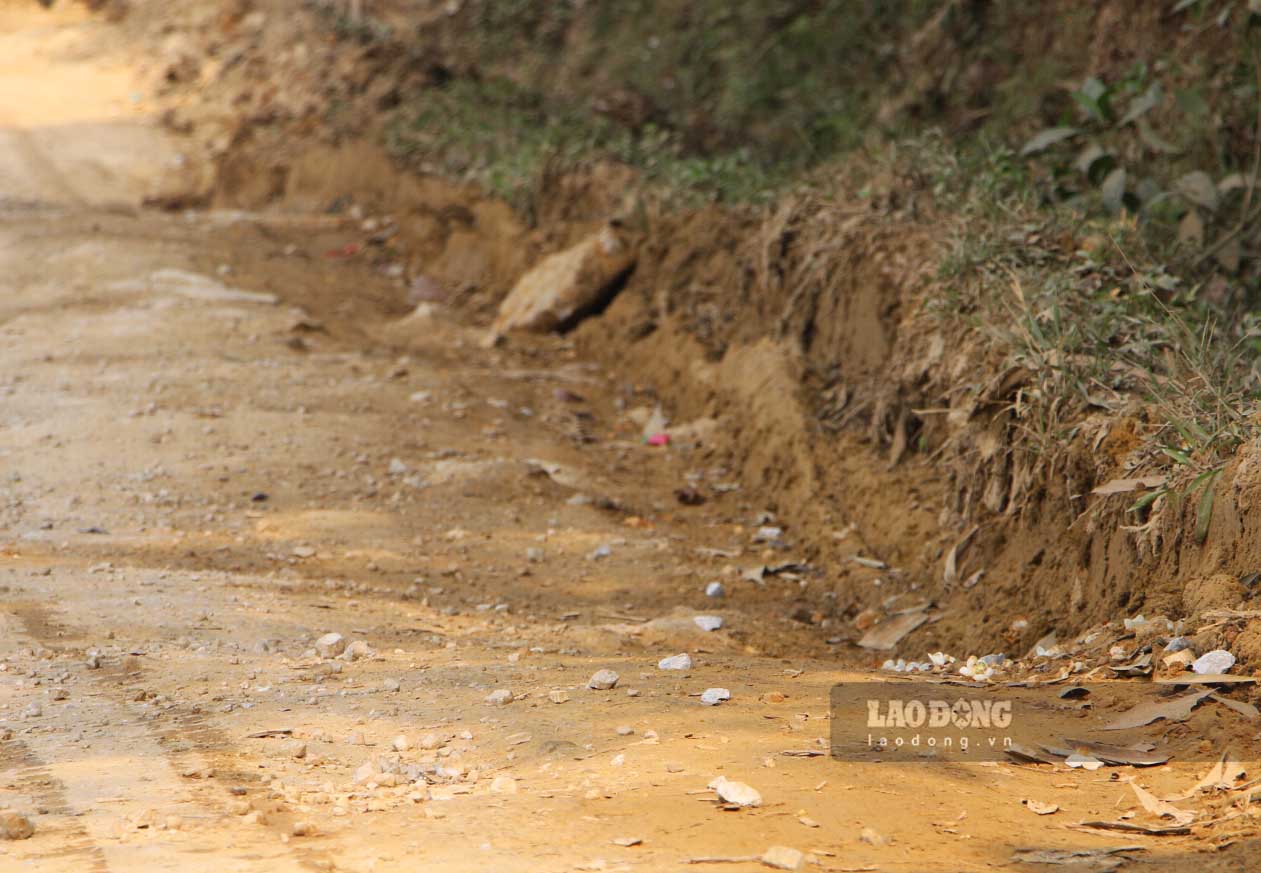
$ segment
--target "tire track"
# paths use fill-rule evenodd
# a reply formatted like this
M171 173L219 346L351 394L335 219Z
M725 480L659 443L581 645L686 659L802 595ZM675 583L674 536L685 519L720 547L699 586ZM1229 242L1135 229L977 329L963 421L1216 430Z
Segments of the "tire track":
M82 870L91 873L108 873L109 869L105 853L82 824L76 820L67 798L65 784L52 773L44 761L24 742L14 735L0 741L0 771L12 772L12 778L4 787L26 798L32 806L44 811L37 819L37 834L42 837L57 837L56 848L38 852L38 861L57 862L56 868ZM48 815L67 820L48 830Z
M134 657L104 662L99 669L89 670L80 659L83 636L77 629L54 618L42 602L27 600L7 604L11 641L22 635L62 659L74 658L80 681L71 697L86 710L76 722L79 729L100 728L90 754L110 759L108 784L123 802L119 808L135 812L161 804L176 808L188 819L222 819L231 786L243 787L257 808L265 805L267 787L258 773L243 766L229 737L209 723L209 716L198 707L179 704L152 713L156 719L137 714L135 703L150 693L149 671ZM64 729L52 731L44 744L33 739L10 749L11 740L2 747L21 769L20 781L33 803L61 815L85 818L74 830L70 843L59 842L54 854L40 849L40 861L67 854L86 861L71 868L101 873L135 869L135 845L101 845L102 839L127 820L122 814L106 815L94 796L103 787L87 774L74 781L59 770L81 771L84 763L58 760L68 750ZM324 871L335 868L326 850L281 842L292 826L292 816L272 807L260 821L261 829L253 830L234 822L236 857L244 869L263 871ZM180 843L156 846L169 854L166 868L184 871L218 871L224 860L188 843L199 835L196 829L180 834ZM206 842L222 854L223 842L217 826L205 830ZM184 779L180 774L207 769L214 771L211 779ZM154 842L145 846L145 867L154 863ZM136 767L119 766L120 760L135 759Z

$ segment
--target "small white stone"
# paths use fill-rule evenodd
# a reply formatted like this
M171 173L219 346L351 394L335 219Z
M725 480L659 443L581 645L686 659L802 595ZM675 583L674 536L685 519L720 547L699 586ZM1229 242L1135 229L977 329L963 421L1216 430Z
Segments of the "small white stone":
M772 846L761 856L761 863L768 867L785 870L796 871L802 868L804 861L804 855L801 851L794 848L779 846Z
M518 785L515 778L506 774L502 774L495 777L490 784L490 793L500 795L512 795L518 793Z
M705 589L706 596L713 598L720 598L725 597L725 586L720 582L716 581L708 584Z
M660 660L657 667L662 670L687 670L692 668L693 664L689 654L685 653L667 657Z
M344 638L341 634L333 632L324 635L316 641L315 646L317 654L322 658L331 658L336 657L344 652L346 648L346 642Z
M349 661L355 661L372 657L375 654L368 644L362 640L355 640L345 647L345 649L339 657L344 660Z
M395 751L400 752L407 751L410 747L410 742L406 736L401 734L394 737L390 744Z
M731 694L729 690L724 688L709 688L701 694L701 701L703 705L713 706L730 699Z
M400 691L401 685L400 681L395 678L386 678L382 683L383 689L388 692L396 692Z
M745 807L756 807L762 805L762 797L758 791L745 783L730 780L723 776L719 776L710 782L708 787L716 791L718 798L725 803L730 803Z
M723 625L723 620L720 616L708 615L700 615L694 617L693 621L702 631L711 632L720 629Z
M491 705L498 706L506 705L514 700L513 693L507 689L497 689L489 694L485 699L485 702Z

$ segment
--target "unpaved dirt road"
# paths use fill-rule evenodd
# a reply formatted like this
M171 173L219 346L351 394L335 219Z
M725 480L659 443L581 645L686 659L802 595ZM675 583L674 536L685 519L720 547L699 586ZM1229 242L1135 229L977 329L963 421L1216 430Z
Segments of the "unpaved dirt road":
M0 871L670 870L696 857L755 857L776 844L806 851L808 870L1006 870L1017 847L1089 850L1139 844L1131 855L1181 865L1192 845L1179 839L1084 833L1065 825L1134 807L1132 794L1107 773L1024 768L1009 764L894 766L830 760L827 689L848 674L818 633L783 618L800 583L776 578L761 590L732 571L763 559L750 539L760 507L737 490L713 489L705 506L679 506L674 488L727 481L684 447L645 447L616 404L652 406L630 375L599 372L555 342L515 356L479 348L475 332L442 316L409 315L394 284L354 258L335 257L358 223L330 215L163 214L136 207L179 181L180 149L157 131L129 76L129 56L105 25L25 3L0 8L0 806L30 818L34 836L0 843ZM724 812L706 785L718 775L756 786L762 807ZM320 658L315 640L339 632L359 657ZM1163 788L1185 787L1198 773L1192 766L1159 776ZM698 695L710 686L730 689L730 702L706 708ZM688 651L691 670L659 671L658 659ZM611 691L586 687L599 668L621 674ZM724 629L706 634L691 620L700 613L723 616ZM1027 797L1062 807L1055 816L1036 816L1020 802ZM689 869L758 869L757 860ZM725 600L704 596L713 580L725 581ZM496 690L511 691L511 703L487 703Z

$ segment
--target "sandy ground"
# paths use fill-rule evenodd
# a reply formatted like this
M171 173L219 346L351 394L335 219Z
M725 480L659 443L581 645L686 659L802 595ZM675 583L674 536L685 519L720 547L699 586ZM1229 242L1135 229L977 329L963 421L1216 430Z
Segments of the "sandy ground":
M517 355L480 349L475 332L441 315L408 315L396 286L358 259L327 256L353 237L354 223L331 215L162 214L137 208L144 199L178 185L184 159L156 128L129 74L129 57L102 28L65 10L50 18L32 3L0 6L0 808L25 814L36 828L30 839L0 841L0 871L673 870L698 857L744 858L780 845L805 851L807 870L1008 870L1019 847L1089 850L1140 845L1129 857L1186 865L1188 852L1250 833L1249 817L1197 838L1088 833L1068 825L1135 809L1134 795L1115 774L993 763L963 766L853 763L828 758L828 688L865 677L822 642L828 631L795 627L767 598L790 603L800 582L774 578L755 598L738 570L764 557L750 541L760 506L737 490L713 489L705 506L682 507L672 493L685 483L725 484L724 471L699 467L685 447L645 447L618 408L652 403L627 375L597 371L557 341ZM707 786L718 775L756 786L761 807L725 811ZM1186 787L1206 768L1191 764L1141 776L1167 790ZM359 657L320 657L315 640L339 632ZM586 682L600 668L620 673L616 688L596 692ZM711 709L698 698L709 687L729 688L732 700ZM660 671L658 659L688 651L691 670ZM698 613L723 616L724 628L707 634L691 621ZM759 869L757 858L689 869ZM1059 804L1059 813L1038 817L1021 800ZM729 596L709 600L704 586L719 579ZM1195 865L1238 865L1224 853ZM511 691L511 703L486 702L496 690Z

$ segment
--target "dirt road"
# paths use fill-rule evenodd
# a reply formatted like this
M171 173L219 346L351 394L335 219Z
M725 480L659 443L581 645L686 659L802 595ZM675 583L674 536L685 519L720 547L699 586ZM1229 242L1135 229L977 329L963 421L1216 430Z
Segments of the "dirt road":
M748 566L792 557L751 542L761 508L700 451L644 445L625 411L656 402L631 374L599 372L558 341L511 354L479 348L477 333L439 311L411 314L395 281L345 249L372 217L151 212L138 207L188 172L178 146L158 132L111 30L66 12L50 17L31 4L0 7L0 807L24 814L36 828L30 839L0 841L2 871L667 870L699 857L755 859L696 869L753 869L771 845L802 850L808 870L1005 870L1019 847L1088 850L1142 844L1128 856L1185 861L1184 838L1082 833L1065 825L1135 806L1128 787L1101 773L992 764L897 766L829 759L828 689L874 659L827 645L828 631L789 620L793 599L809 579L770 578L762 588L740 576ZM719 775L755 786L764 804L725 812L707 785ZM1191 764L1152 778L1171 791L1199 775ZM614 689L592 690L587 681L602 668L621 674ZM673 492L690 486L711 496L703 506L683 506ZM714 686L730 690L730 701L706 707L698 695ZM691 669L659 670L660 658L687 652ZM1021 804L1027 797L1062 807L1046 819ZM701 630L696 615L722 616L721 630ZM721 580L725 599L704 594Z

